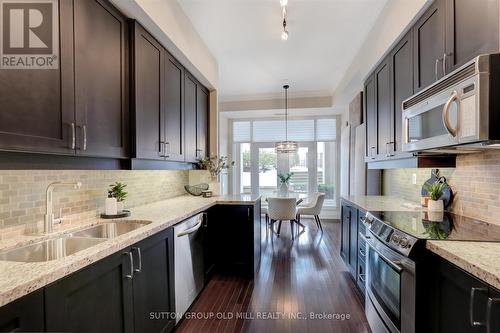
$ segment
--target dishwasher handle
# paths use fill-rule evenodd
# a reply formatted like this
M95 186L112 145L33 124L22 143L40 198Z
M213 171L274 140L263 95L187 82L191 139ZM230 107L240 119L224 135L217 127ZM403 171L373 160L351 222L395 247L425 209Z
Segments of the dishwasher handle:
M199 222L196 225L177 234L177 237L180 237L191 234L195 232L202 226L203 220L202 218L199 218Z

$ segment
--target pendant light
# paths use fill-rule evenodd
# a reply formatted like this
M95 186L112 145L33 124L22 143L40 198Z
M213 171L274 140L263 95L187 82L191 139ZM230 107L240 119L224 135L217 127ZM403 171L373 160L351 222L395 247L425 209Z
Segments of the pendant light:
M279 153L293 153L297 152L298 148L298 143L295 141L289 141L288 138L288 91L289 85L285 85L283 86L285 93L285 141L281 141L276 143L276 152Z

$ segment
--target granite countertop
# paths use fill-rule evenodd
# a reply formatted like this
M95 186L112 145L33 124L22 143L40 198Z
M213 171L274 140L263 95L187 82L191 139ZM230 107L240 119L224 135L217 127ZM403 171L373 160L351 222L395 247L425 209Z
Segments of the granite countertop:
M417 211L425 209L425 207L422 207L419 203L403 199L399 197L395 196L370 196L360 195L358 196L348 196L342 197L342 199L351 203L366 211Z
M499 258L500 248L500 243L488 242L464 241L441 241L426 241L426 248L459 267L496 288L500 290L500 262ZM390 196L350 196L341 198L367 211L407 211L424 210L426 208L417 203L405 200L398 197Z
M500 243L486 242L447 241L427 241L426 248L459 267L496 288L500 290L500 262L499 258L500 248Z
M132 213L130 217L117 221L136 221L151 222L142 227L120 236L106 241L66 257L46 262L36 262L32 263L0 261L0 306L4 305L47 285L116 252L163 230L181 221L205 210L216 204L255 204L261 196L243 194L241 195L224 196L208 198L195 197L187 195L132 208ZM71 229L58 231L48 236L30 236L24 235L0 243L0 249L7 249L30 244L48 238L52 238L62 234L80 229L103 222L110 222L111 220L96 219L92 222L86 222L79 225L73 225Z

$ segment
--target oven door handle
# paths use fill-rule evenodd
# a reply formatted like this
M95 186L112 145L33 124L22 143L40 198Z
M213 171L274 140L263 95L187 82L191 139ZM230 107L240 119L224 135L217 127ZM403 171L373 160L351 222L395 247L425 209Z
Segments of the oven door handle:
M457 129L452 127L449 121L449 110L452 102L453 102L458 99L458 95L457 91L453 91L443 108L442 114L442 118L443 124L448 133L453 137L456 137L457 133Z
M376 253L394 269L399 273L401 273L404 269L401 265L401 261L388 259L388 256L383 253L379 250L371 240L371 237L365 237L366 242Z

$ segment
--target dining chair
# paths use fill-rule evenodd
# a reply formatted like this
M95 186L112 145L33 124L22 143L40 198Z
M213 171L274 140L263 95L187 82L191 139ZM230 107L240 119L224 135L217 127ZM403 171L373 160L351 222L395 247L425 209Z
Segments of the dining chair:
M261 209L261 215L264 214L265 218L266 225L269 224L269 218L268 211L268 207L266 207L262 206Z
M297 222L296 219L296 198L284 198L268 197L268 213L272 229L274 223L277 221L279 222L278 226L277 235L280 235L282 220L290 221L292 240L294 237L293 224Z
M300 219L302 215L310 215L314 216L318 229L323 231L319 215L322 209L323 203L324 205L325 194L320 192L316 192L313 196L312 200L297 209L297 220L300 224Z

